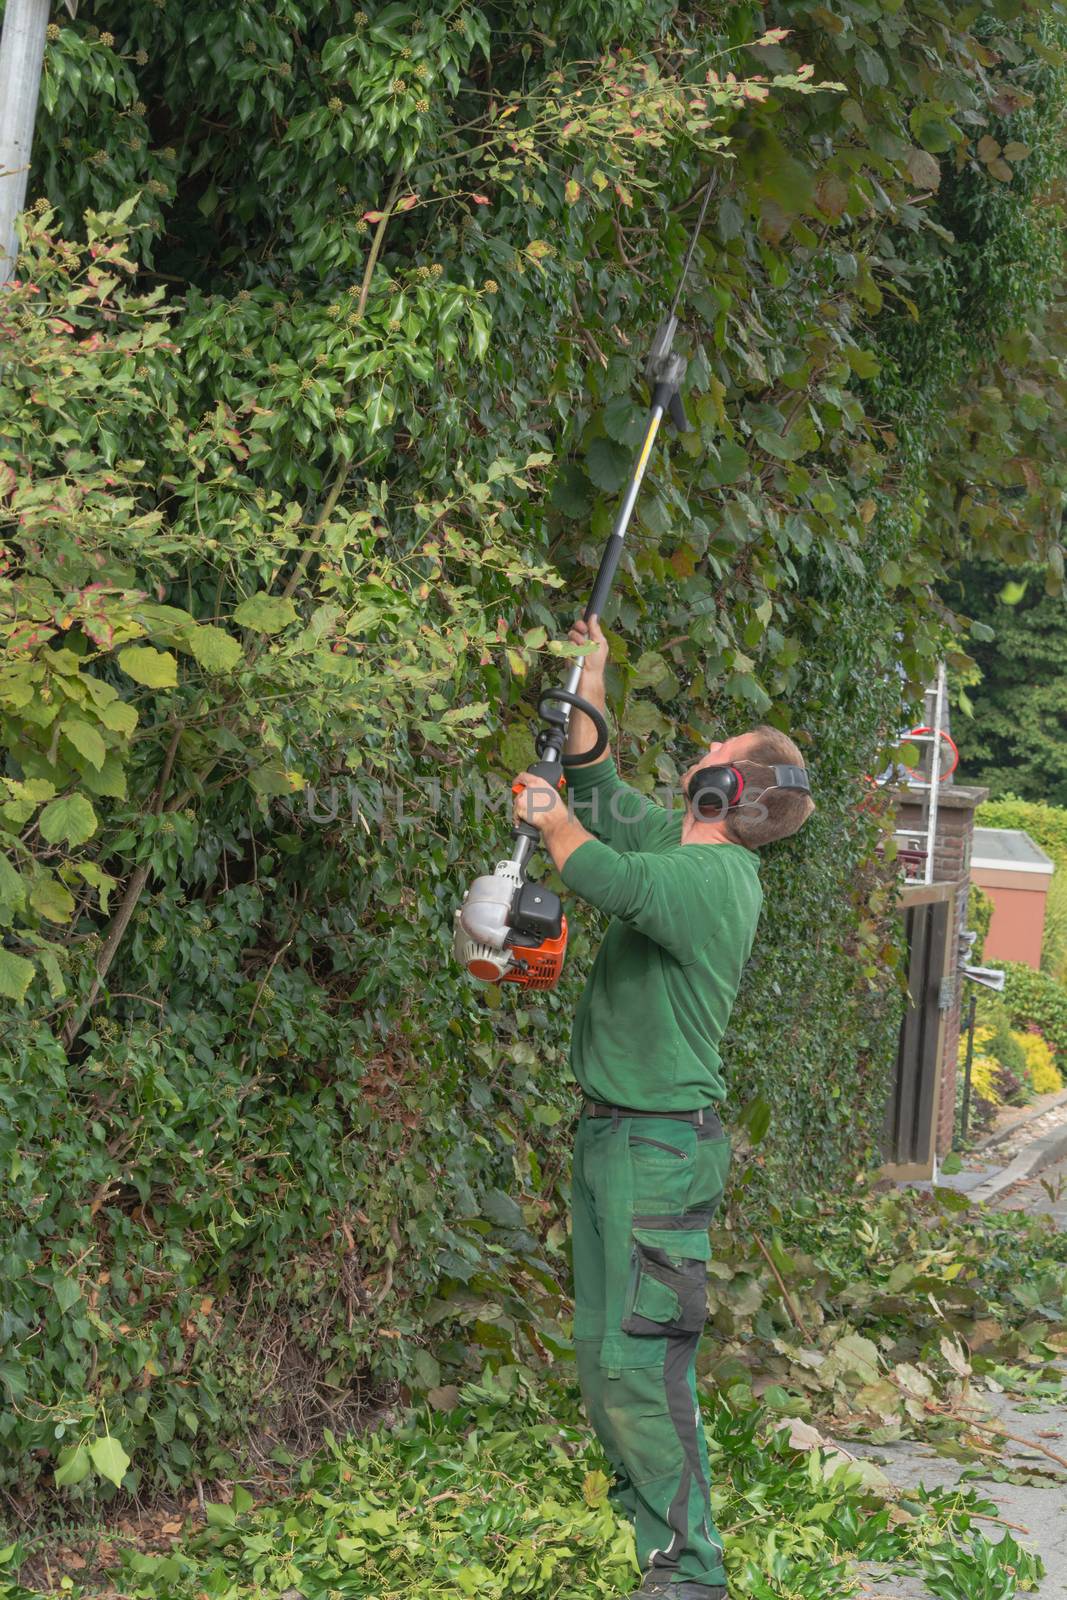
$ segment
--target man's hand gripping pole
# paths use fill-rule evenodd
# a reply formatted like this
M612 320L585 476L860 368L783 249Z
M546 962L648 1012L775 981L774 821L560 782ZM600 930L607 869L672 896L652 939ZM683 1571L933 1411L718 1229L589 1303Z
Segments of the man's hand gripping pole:
M518 822L513 829L513 848L510 857L497 863L493 872L474 879L454 917L453 954L474 978L492 983L511 982L542 991L555 987L562 970L567 940L567 925L559 897L541 883L527 878L527 865L541 838L531 823ZM647 465L663 416L667 413L680 429L689 430L679 388L687 363L671 351L678 320L672 311L655 335L645 373L653 391L646 429L611 535L607 541L584 617L600 616L614 580ZM603 713L579 694L583 662L577 661L564 686L543 691L537 708L542 723L535 740L538 762L528 770L561 791L565 788L565 767L588 764L600 758L610 741ZM596 736L590 748L578 754L563 755L572 710L579 710L592 722Z

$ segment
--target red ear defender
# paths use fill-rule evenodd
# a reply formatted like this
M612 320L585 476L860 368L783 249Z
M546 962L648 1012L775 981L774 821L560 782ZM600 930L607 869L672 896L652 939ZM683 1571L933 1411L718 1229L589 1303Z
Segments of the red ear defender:
M700 768L692 777L685 793L694 815L701 820L712 821L720 820L728 810L734 809L740 804L745 785L744 777L737 767L731 765L715 766Z

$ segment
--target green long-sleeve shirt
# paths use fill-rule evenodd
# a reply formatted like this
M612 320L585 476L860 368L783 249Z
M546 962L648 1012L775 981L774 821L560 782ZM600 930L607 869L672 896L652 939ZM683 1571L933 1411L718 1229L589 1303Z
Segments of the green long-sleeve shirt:
M593 1099L638 1110L687 1110L707 1106L726 1097L719 1048L754 939L762 901L758 855L737 844L680 844L684 810L668 811L622 782L610 755L597 763L568 770L568 785L577 820L596 836L574 850L563 867L562 880L580 897L612 917L575 1016L570 1061L579 1086Z

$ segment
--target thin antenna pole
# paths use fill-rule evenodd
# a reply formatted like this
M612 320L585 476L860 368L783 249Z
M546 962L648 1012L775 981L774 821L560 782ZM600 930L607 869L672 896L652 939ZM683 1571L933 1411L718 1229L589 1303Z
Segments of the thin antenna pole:
M24 206L51 0L7 0L0 39L0 288L14 276L17 253L16 219Z

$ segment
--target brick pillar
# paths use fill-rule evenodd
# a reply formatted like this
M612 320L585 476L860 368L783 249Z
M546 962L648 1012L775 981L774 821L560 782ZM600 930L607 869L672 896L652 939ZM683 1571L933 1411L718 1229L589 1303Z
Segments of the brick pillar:
M975 809L988 796L988 789L945 783L939 791L937 828L934 850L934 881L954 886L953 908L950 914L949 970L951 975L951 1002L944 1017L939 1100L936 1115L935 1153L942 1158L952 1147L955 1116L958 1049L961 1019L962 985L958 961L959 937L965 930ZM904 789L896 791L897 830L925 840L923 795Z

